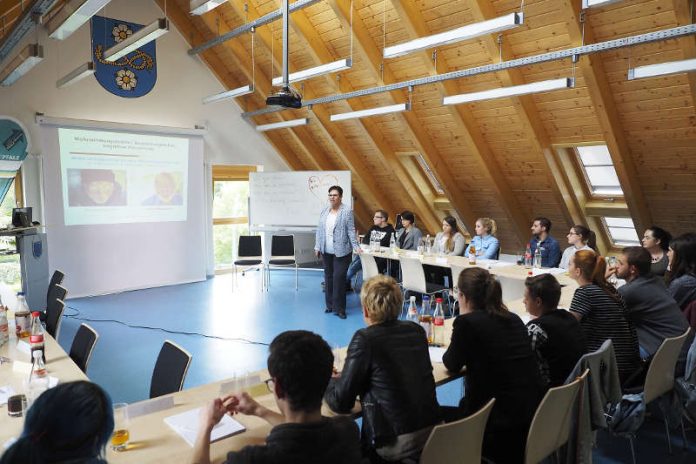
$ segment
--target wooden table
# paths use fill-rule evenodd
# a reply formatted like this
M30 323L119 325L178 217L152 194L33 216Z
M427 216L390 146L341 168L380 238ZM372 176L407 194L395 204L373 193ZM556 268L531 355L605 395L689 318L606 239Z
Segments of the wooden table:
M44 333L44 345L48 375L58 378L60 382L66 382L80 380L88 380L87 376L81 371L53 337ZM18 437L21 433L24 421L23 417L17 418L7 415L7 406L2 406L0 410L0 454L3 450L2 445L12 437ZM28 378L28 374L14 372L12 363L3 363L0 367L0 386L11 385L17 394L25 393L24 383ZM31 355L17 348L17 339L14 334L14 320L10 319L11 336L9 342L0 348L0 356L31 364ZM28 337L20 339L28 344Z
M485 260L479 259L477 265L470 265L468 257L454 256L420 255L414 251L400 250L395 253L388 248L382 247L379 252L362 251L377 258L384 258L397 261L404 257L418 259L425 265L436 266L450 268L454 265L466 268L477 267L486 269L497 277L501 284L503 291L503 300L510 310L522 318L525 322L529 320L529 315L526 311L523 303L524 287L524 282L530 271L534 271L519 265L493 260ZM568 308L578 284L565 273L554 275L562 286L562 292L559 307Z

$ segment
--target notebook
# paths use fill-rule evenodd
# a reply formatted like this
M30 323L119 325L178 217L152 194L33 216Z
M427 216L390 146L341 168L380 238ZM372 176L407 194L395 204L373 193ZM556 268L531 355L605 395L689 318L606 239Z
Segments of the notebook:
M164 422L176 432L192 447L194 446L199 427L201 408L198 408L165 418ZM236 434L244 432L246 429L243 425L228 415L224 415L220 422L214 427L211 433L211 443Z

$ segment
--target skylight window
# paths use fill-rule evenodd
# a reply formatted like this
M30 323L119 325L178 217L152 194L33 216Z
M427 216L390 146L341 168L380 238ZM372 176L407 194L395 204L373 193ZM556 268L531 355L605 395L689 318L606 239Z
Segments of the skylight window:
M423 154L418 153L416 157L421 168L426 175L430 181L432 186L439 195L444 195L444 190L441 185L435 174L430 167L427 162L422 155Z
M603 221L614 245L619 246L640 246L641 242L636 232L633 220L630 218L603 217Z
M623 196L623 192L609 152L606 145L596 145L594 146L581 146L576 148L592 194L604 196Z

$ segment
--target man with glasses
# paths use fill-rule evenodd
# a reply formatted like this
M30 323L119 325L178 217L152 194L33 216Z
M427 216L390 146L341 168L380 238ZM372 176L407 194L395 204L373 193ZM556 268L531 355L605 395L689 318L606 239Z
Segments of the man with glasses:
M362 243L368 245L374 240L379 241L381 247L390 247L391 237L395 234L395 230L392 225L388 223L388 213L383 210L377 210L373 217L373 225L363 237ZM350 290L352 278L362 269L361 262L358 255L355 255L348 269L346 286L347 290ZM386 258L376 258L379 272L383 273L386 268Z
M248 446L238 451L229 452L225 464L259 463L312 463L355 464L361 461L359 434L357 425L349 416L325 417L321 415L322 398L332 375L333 365L333 356L328 344L318 335L305 330L281 332L270 344L267 365L271 378L265 381L269 392L273 394L279 413L260 405L246 392L216 399L202 410L201 425L194 449L194 464L210 464L210 433L225 413L233 414L238 413L260 417L273 426L264 445Z

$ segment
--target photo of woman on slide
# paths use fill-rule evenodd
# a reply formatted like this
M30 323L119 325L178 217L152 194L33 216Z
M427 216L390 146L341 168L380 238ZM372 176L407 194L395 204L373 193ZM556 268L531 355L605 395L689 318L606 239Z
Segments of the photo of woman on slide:
M107 169L68 169L69 202L69 206L126 206L125 182L126 176L124 171L118 171Z
M146 198L141 204L145 206L156 205L183 205L183 199L179 189L177 179L181 180L181 173L159 172L154 178L154 194Z

